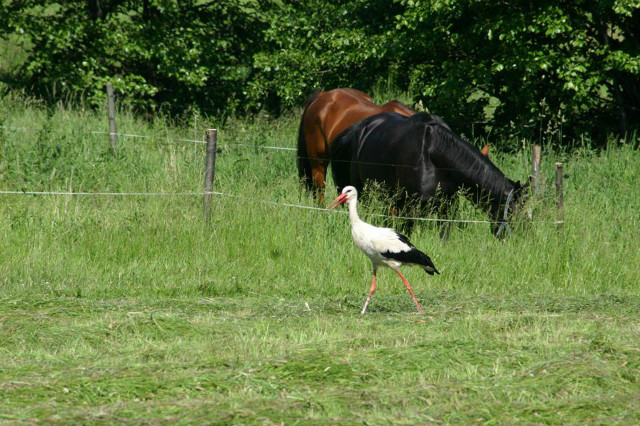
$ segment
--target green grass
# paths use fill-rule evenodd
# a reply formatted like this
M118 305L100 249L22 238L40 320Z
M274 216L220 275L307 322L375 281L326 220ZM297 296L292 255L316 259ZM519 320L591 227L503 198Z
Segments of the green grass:
M445 295L422 316L403 313L379 312L363 317L357 313L360 299L310 301L311 312L295 300L222 298L185 300L85 300L79 299L3 300L4 349L2 377L6 419L31 422L38 418L49 423L168 423L257 424L268 423L335 424L500 423L637 423L639 419L638 386L637 308L637 300L585 300L568 302L556 300L548 306L511 301L464 299ZM618 307L626 311L621 318Z
M491 236L487 224L455 226L448 242L439 241L435 225L420 224L411 236L414 243L430 255L443 275L431 277L416 269L405 272L426 312L420 316L399 279L389 270L380 271L379 286L366 316L358 315L370 283L370 265L351 243L346 215L278 206L261 201L316 205L298 185L293 153L235 146L230 143L295 146L298 118L230 120L225 123L203 122L182 126L159 117L148 124L122 110L118 116L119 132L146 135L147 139L120 139L116 155L111 154L107 137L91 131L106 129L106 114L61 108L49 111L17 97L0 100L0 126L29 127L32 131L0 129L0 190L42 190L164 192L199 192L203 185L204 146L166 142L168 138L201 138L204 127L219 127L219 147L214 190L242 197L214 197L211 223L204 225L200 196L52 196L0 195L0 409L1 424L473 424L632 424L640 422L640 246L638 239L640 200L640 159L636 141L611 145L600 153L581 148L570 154L551 149L543 161L544 193L532 203L536 224L525 224L503 243ZM508 176L524 180L529 172L529 146L515 154L491 153L495 162ZM565 228L557 232L552 182L554 161L565 163ZM364 219L380 224L386 206L381 201L361 206ZM463 202L458 218L486 219L485 215Z

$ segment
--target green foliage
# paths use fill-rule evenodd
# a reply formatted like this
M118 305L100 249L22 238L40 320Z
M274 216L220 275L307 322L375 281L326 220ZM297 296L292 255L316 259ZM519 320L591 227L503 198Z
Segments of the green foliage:
M267 48L254 56L255 76L249 84L249 95L255 99L265 99L270 108L289 108L299 105L301 100L317 88L352 87L367 91L394 70L397 65L392 53L397 47L392 39L387 36L385 29L393 25L395 15L402 10L399 4L383 0L369 1L364 0L329 2L322 0L313 0L304 2L290 1L281 6L277 5L270 10L270 24L264 33Z
M9 4L5 21L14 32L24 33L33 45L30 55L15 83L31 90L37 95L56 98L57 94L69 92L85 97L92 106L103 105L105 83L110 80L129 103L147 108L165 108L173 112L181 112L189 105L213 114L236 106L251 66L251 53L259 45L261 22L254 3L241 0L204 3L197 1L90 1L77 0L60 3L45 1L18 2Z
M415 88L429 108L464 124L471 120L483 121L483 111L492 97L500 101L489 123L507 130L514 125L520 131L529 126L528 136L542 131L550 138L562 131L573 137L587 131L600 138L609 131L626 132L633 128L638 116L640 81L637 65L640 30L637 5L630 2L541 2L479 2L475 1L415 2L409 0L402 2L408 7L398 19L397 29L406 44L414 44L413 53L405 56L408 69L412 69ZM469 103L469 97L478 91L488 94Z
M91 106L102 105L105 82L112 80L122 99L143 110L163 109L175 114L191 111L219 115L263 110L278 113L298 107L313 90L348 86L370 92L383 82L397 91L413 93L417 101L449 122L459 133L535 137L563 145L585 133L602 142L610 131L621 135L635 131L640 118L640 10L636 0L503 2L464 0L431 1L345 0L257 0L201 1L149 0L141 2L118 0L75 0L67 2L33 0L3 3L0 16L0 35L13 42L21 39L27 56L19 70L9 66L0 77L11 86L53 100L71 96L86 99Z

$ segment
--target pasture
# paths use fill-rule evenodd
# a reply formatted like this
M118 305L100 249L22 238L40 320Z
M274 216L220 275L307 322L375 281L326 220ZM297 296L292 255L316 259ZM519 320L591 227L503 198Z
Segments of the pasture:
M148 138L120 138L117 153L111 154L107 136L91 132L107 128L106 114L73 109L46 110L22 99L7 97L0 104L0 191L143 192L157 195L0 195L0 401L0 424L215 424L223 425L318 424L627 424L640 423L640 157L637 140L611 142L605 150L593 152L586 143L569 153L556 150L551 140L542 164L543 194L532 202L535 224L523 224L504 242L492 237L488 224L454 225L449 242L439 240L436 225L419 223L410 239L430 256L442 274L432 278L419 269L404 269L426 314L419 316L397 275L388 269L379 271L378 289L365 316L358 314L369 288L370 264L351 242L347 217L341 213L295 208L281 203L316 206L297 180L294 152L262 149L258 146L295 146L298 116L213 123L198 121L182 127L160 117L145 123L126 111L119 111L118 131ZM202 196L184 193L203 191L204 145L167 139L202 139L204 128L220 126L214 190L237 197L214 196L211 223L202 223ZM510 178L525 180L530 172L530 141L514 141L516 153L491 152L491 158ZM565 231L557 232L552 178L554 161L563 161L569 177L565 182ZM387 208L383 199L360 206L362 218L379 225ZM487 216L463 201L456 218L485 220Z

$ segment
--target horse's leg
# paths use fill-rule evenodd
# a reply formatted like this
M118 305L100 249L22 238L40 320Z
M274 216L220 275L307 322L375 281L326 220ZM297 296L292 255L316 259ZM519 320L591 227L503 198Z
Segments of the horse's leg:
M305 135L307 146L307 153L311 171L311 181L318 203L322 203L324 199L324 195L326 176L326 172L328 164L328 154L323 133L317 124L306 130Z
M324 200L324 196L326 181L326 173L328 161L320 158L318 158L311 161L312 177L316 192L318 203L322 203Z
M411 235L412 232L415 225L415 220L411 219L406 219L404 227L405 231L405 232L407 235Z
M400 220L400 227L403 233L410 236L412 232L415 225L415 220L409 218ZM399 216L401 211L406 213L407 199L397 201L393 207L396 212L395 216ZM410 217L413 214L409 214Z
M440 225L439 236L441 240L447 241L449 240L451 224L450 222L444 222Z
M404 219L404 225L402 226L405 233L410 236L412 232L415 225L415 220L410 218L406 219Z
M450 236L451 222L447 221L450 219L450 215L452 199L447 197L439 206L438 210L440 214L439 214L445 221L441 223L439 231L439 236L441 240L448 241Z

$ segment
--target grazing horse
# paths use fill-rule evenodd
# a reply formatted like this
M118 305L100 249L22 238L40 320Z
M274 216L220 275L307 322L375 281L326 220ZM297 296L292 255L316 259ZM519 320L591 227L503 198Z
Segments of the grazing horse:
M470 201L484 209L492 220L492 232L500 238L508 229L508 217L512 214L525 187L509 179L478 149L452 132L446 124L437 116L426 113L419 113L409 117L394 113L381 113L363 120L349 128L337 137L331 147L332 174L339 191L347 185L351 185L361 192L366 182L372 180L378 181L399 195L396 207L401 208L411 199L418 199L422 208L428 203L446 213L455 194L464 188ZM441 236L448 237L448 226L441 230Z
M299 177L304 180L307 188L317 193L319 202L323 200L326 175L330 154L330 147L337 136L347 128L367 117L384 112L394 112L407 117L417 113L398 101L392 101L382 105L375 104L370 96L360 91L349 88L340 88L328 91L317 91L306 99L304 106L304 111L301 119L298 136L297 163Z

